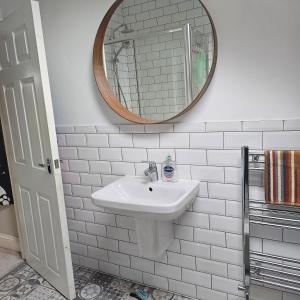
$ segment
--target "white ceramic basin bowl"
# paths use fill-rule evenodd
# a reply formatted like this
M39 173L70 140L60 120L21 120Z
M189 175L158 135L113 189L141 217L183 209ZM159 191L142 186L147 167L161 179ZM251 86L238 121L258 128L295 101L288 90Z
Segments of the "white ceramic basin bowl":
M92 198L95 205L98 206L113 209L122 210L128 214L140 218L149 218L157 220L175 220L178 216L182 214L186 207L188 207L195 198L199 190L199 182L194 180L180 180L173 182L164 182L160 180L155 182L149 182L148 178L136 176L125 176L101 189L92 194Z
M179 180L175 182L162 182L164 181L149 182L148 178L135 176L125 176L92 194L93 203L97 206L107 208L119 211L123 214L131 216L135 218L137 241L139 252L141 256L150 258L162 256L164 252L171 244L174 238L174 231L173 220L177 219L192 202L198 193L199 189L199 181Z

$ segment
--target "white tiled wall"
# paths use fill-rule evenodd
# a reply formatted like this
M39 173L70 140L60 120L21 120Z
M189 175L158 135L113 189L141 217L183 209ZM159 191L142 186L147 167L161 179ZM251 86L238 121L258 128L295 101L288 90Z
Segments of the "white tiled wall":
M184 42L183 31L170 33L162 33L167 30L180 28L188 22L192 27L192 46L199 45L208 53L208 69L211 65L213 53L212 30L208 17L199 0L170 0L164 1L124 0L116 11L108 26L108 30L106 34L106 39L111 38L111 31L123 23L135 32L128 34L117 33L116 38L127 38L138 35L143 36L130 43L130 47L121 51L118 64L118 72L126 103L121 98L123 106L127 104L128 109L137 114L141 113L143 117L155 120L160 120L170 118L182 110L186 105L185 99ZM116 77L113 71L112 59L115 51L120 49L121 43L105 46L108 79L114 92L118 94L116 87ZM198 94L202 86L194 84L193 89L194 97ZM156 32L154 36L145 37L144 34Z
M300 149L300 120L285 121L232 122L181 124L104 126L72 127L57 127L57 134L62 164L64 186L72 253L74 263L93 268L129 279L204 300L236 300L243 299L243 293L238 291L237 286L242 280L241 198L240 147L246 144L256 150L278 148L288 149L295 148ZM169 152L177 159L179 178L196 179L201 181L200 193L190 209L175 222L175 240L164 256L156 260L152 260L139 257L136 244L135 225L133 219L119 213L95 207L90 200L91 193L123 175L142 175L146 165L140 161L148 159L161 163ZM252 248L257 251L300 258L299 235L292 231L256 226L252 230L253 238L251 242ZM252 290L253 299L267 300L272 299L288 300L300 297L270 289L256 288ZM249 194L252 199L263 199L263 189L258 187L252 187Z

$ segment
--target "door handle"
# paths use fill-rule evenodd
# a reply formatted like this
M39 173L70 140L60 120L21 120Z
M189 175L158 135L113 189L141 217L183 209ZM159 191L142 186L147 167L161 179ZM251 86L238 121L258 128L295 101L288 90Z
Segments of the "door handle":
M48 159L46 160L46 164L40 163L39 162L38 166L43 168L47 168L49 174L53 173L52 172L51 167L51 161L52 160Z

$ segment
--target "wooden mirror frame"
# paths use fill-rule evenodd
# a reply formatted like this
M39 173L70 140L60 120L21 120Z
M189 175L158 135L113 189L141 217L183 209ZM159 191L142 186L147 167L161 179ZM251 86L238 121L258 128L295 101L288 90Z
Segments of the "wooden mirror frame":
M131 122L143 124L158 124L170 121L177 117L182 115L191 109L202 97L206 91L211 81L215 71L217 60L218 50L218 46L216 30L212 18L210 14L201 0L198 0L203 6L210 21L212 29L214 46L214 50L212 64L211 68L206 81L203 87L193 101L183 110L176 115L168 119L160 121L149 120L127 110L125 106L122 105L118 99L113 93L105 74L103 48L106 30L113 14L124 0L116 0L104 17L98 29L94 43L93 56L93 65L94 75L99 91L103 98L113 111L117 113L117 114Z

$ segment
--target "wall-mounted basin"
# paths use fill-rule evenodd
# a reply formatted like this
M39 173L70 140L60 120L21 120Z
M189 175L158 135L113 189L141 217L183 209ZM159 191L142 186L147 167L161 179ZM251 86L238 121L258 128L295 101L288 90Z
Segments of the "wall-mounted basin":
M131 216L142 218L148 218L167 221L176 219L185 209L197 195L199 188L199 182L194 180L179 180L175 182L167 182L161 181L149 182L148 178L136 176L126 176L91 194L95 205L112 209L122 210Z
M199 182L194 180L179 180L175 182L165 182L161 181L149 182L149 178L137 176L125 176L92 194L93 203L97 206L121 211L120 213L134 217L136 222L137 239L140 255L147 257L157 257L161 256L171 243L174 238L173 227L173 220L177 219L192 202L198 193L199 189Z

